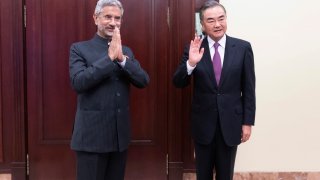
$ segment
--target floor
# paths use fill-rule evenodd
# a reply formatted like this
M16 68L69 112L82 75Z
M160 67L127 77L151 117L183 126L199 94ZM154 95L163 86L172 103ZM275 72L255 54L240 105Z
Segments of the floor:
M0 180L11 180L11 175L9 174L0 174Z
M320 172L271 172L267 173L263 172L256 172L254 173L235 173L234 178L233 180L320 180ZM193 173L185 173L183 176L183 180L195 180L197 176ZM9 174L0 174L0 180L11 180L11 175Z
M251 172L249 173L244 172L240 173L235 173L233 180L320 180L320 172L267 172ZM193 173L185 173L183 179L184 180L196 180L196 175Z

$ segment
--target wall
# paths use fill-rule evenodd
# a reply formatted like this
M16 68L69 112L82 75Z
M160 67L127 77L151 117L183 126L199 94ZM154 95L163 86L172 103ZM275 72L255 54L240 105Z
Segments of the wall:
M250 171L261 171L265 172L280 171L320 171L320 105L320 59L318 54L320 50L320 37L318 33L320 29L319 19L320 15L320 2L313 0L300 1L296 0L270 0L266 1L246 0L239 1L233 0L221 0L220 2L226 7L228 16L228 35L238 37L250 41L254 50L257 85L257 107L256 124L253 129L253 135L250 141L239 146L235 171L241 172Z

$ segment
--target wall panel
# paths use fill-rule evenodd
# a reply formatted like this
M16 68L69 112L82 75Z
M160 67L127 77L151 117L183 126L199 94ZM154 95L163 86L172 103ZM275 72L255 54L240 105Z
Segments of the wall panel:
M0 172L7 173L12 173L12 179L25 179L25 160L26 156L25 147L25 95L24 66L23 53L24 49L23 42L24 37L23 32L24 32L23 23L23 9L22 0L1 0L0 5L0 29L1 33L0 44L1 49L0 60L0 82L1 86L0 93L0 139L1 137L0 144L1 148L0 153L0 158L2 162L0 164Z

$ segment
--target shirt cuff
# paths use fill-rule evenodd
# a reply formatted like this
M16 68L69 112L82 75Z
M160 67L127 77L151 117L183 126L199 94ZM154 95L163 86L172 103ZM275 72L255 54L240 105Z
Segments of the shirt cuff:
M191 75L196 66L196 64L194 67L190 66L188 62L189 61L188 59L186 63L187 69L187 70L188 75Z
M124 57L124 60L120 62L118 60L117 63L122 67L124 67L126 63L126 59L128 58Z

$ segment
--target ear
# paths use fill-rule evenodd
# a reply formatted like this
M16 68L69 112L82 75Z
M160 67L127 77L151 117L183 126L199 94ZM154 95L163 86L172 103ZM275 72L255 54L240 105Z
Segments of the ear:
M201 27L203 30L203 23L204 22L200 21Z
M98 21L97 23L98 19L98 16L94 14L93 13L93 18L96 25L98 25Z

